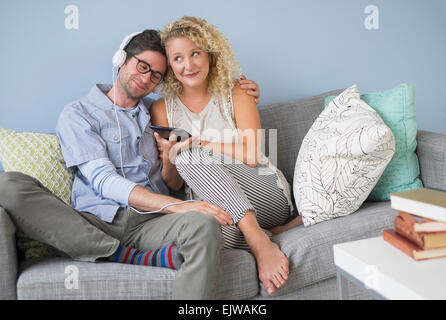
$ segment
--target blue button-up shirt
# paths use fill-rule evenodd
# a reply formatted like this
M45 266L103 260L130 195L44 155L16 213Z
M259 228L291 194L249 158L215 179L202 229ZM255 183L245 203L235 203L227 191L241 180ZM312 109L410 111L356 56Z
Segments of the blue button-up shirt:
M108 158L116 168L117 172L121 172L121 164L120 147L122 151L122 164L126 179L157 193L169 194L168 188L161 177L161 170L162 166L153 132L149 127L150 123L150 116L149 111L153 103L151 98L143 98L134 108L126 109L116 106L121 130L121 147L120 143L120 135L113 104L105 94L111 89L111 85L95 85L87 96L69 104L63 109L57 124L56 133L60 141L64 159L68 168L72 168L93 160ZM93 213L105 221L112 222L118 208L125 205L114 200L105 198L101 195L96 193L86 178L81 174L80 170L76 170L72 191L72 206L77 210Z

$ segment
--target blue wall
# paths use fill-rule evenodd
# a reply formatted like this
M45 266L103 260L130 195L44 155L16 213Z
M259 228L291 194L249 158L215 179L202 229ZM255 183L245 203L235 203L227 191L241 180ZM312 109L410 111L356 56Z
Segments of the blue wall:
M131 0L124 1L96 0L44 0L40 1L22 0L2 0L0 6L0 38L2 42L0 56L0 126L21 131L53 132L58 115L65 104L86 94L94 83L112 83L111 58L125 34L147 28L161 29L166 23L185 15L201 16L217 26L230 40L245 74L261 85L261 105L297 99L330 90L357 84L362 93L387 90L402 82L412 82L417 88L416 102L418 126L422 129L446 133L446 104L442 96L446 71L446 43L444 35L446 28L446 0L278 0L274 1L244 0L211 1L207 0L177 0L155 1ZM366 30L364 22L368 15L363 11L370 4L379 8L379 30ZM67 15L64 11L68 5L76 5L79 10L79 29L67 30L64 24Z

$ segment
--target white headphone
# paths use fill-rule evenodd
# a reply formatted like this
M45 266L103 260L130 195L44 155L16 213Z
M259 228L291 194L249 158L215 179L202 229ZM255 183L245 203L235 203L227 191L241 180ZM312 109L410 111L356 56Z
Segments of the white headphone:
M124 63L126 59L127 55L127 54L124 49L131 40L136 36L142 33L143 32L135 32L125 37L118 50L114 55L112 61L114 67L117 68L121 67Z

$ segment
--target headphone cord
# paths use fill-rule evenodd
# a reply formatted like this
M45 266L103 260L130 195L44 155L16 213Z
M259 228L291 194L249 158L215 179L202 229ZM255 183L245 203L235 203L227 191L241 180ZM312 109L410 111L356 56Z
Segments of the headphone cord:
M114 110L118 126L119 130L119 138L120 144L119 148L120 154L120 165L122 174L124 178L126 178L125 173L123 169L123 165L122 148L122 131L119 120L118 115L116 103L116 98L115 79L115 68L114 66L112 70L113 76L113 100Z
M149 214L158 213L165 209L166 208L171 206L183 204L189 202L196 202L199 200L187 200L185 201L173 203L168 204L162 207L158 210L149 212L143 212L136 209L132 207L129 207L140 214Z

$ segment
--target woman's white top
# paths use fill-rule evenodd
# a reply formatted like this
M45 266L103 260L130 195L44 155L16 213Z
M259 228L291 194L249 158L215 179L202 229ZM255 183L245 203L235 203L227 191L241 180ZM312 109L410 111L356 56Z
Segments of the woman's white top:
M232 93L227 98L212 96L209 102L201 112L197 113L192 112L183 104L178 96L170 99L165 99L167 117L169 126L176 128L180 128L185 130L194 136L199 136L201 140L219 143L235 143L239 142L239 135L235 123ZM293 209L289 184L281 171L275 167L263 153L260 153L260 158L258 164L259 170L262 170L260 174L277 174L278 178L277 183L278 187L283 190L284 194L287 199L292 211ZM190 189L186 184L186 192L190 195Z

